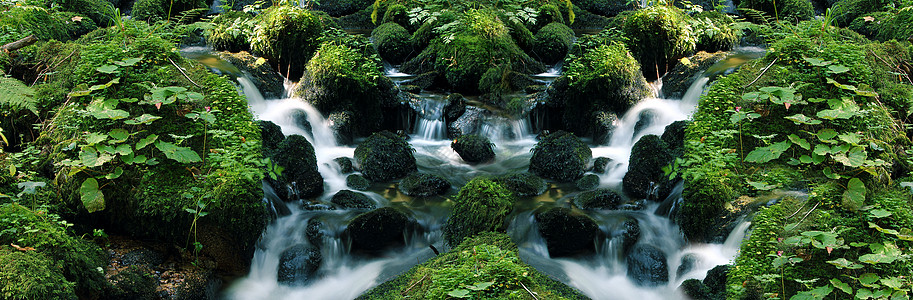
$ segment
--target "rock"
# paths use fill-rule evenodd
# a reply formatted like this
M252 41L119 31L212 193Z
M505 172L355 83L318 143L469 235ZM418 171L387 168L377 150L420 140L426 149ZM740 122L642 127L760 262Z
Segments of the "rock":
M488 138L473 134L459 136L451 144L451 148L460 155L461 158L466 162L470 164L475 164L488 162L493 160L495 156L493 149L494 145Z
M424 73L415 75L415 77L408 81L404 82L404 84L412 85L417 87L421 90L425 90L434 87L439 78L440 74L439 72L432 71Z
M321 22L318 14L297 6L286 6L271 6L260 14L257 18L257 24L251 39L251 49L257 54L267 59L273 67L281 73L286 74L290 80L295 81L302 76L304 68L316 51L320 43L319 39L326 28Z
M650 245L640 244L635 246L626 257L627 271L627 275L636 285L649 287L664 284L668 281L668 267L665 254L659 249Z
M547 183L541 178L535 175L528 173L513 173L494 178L494 180L502 186L513 192L517 196L523 197L536 196L543 194L548 188Z
M335 194L332 198L331 202L335 204L344 209L366 209L368 210L376 208L376 203L369 197L361 193L355 192L348 190L341 190Z
M396 23L388 22L380 25L373 30L371 36L373 40L373 44L377 47L378 54L385 60L395 65L401 64L413 51L411 40L411 34L403 27Z
M453 93L447 96L448 103L444 109L444 117L448 124L457 120L463 115L466 110L466 100L461 94L457 93Z
M613 160L607 157L599 157L594 160L594 164L592 170L590 170L594 173L601 174L606 172L606 169L609 164L613 162Z
M692 29L696 32L700 32L696 46L697 51L715 52L722 51L729 51L736 45L741 34L741 30L732 28L730 24L734 24L734 19L725 13L719 12L712 9L691 15L693 18L703 22L695 22Z
M320 248L323 244L323 239L326 235L324 231L326 230L326 224L322 221L316 218L312 218L308 220L307 225L305 231L305 235L309 243L314 246Z
M473 106L467 106L461 116L456 120L448 124L448 136L452 138L457 138L462 135L471 134L478 132L484 117L488 112L487 110Z
M346 228L345 234L351 238L352 243L351 248L353 252L361 252L374 253L394 247L399 247L405 244L405 240L404 231L412 225L413 221L402 212L390 207L383 207L357 216Z
M661 89L662 95L667 98L678 99L682 98L694 81L697 80L702 73L716 63L724 59L728 54L724 52L709 53L701 51L688 58L686 62L676 64L667 74L663 76L663 85Z
M294 125L304 130L308 134L313 136L313 132L311 124L308 120L308 116L305 110L297 109L291 112L290 116L293 121Z
M348 111L333 112L327 117L330 122L330 128L333 132L335 138L338 143L348 145L353 143L355 134L357 131L353 113Z
M638 140L632 149L628 171L625 175L622 181L623 187L626 194L633 198L638 198L642 199L647 198L660 201L666 197L673 187L671 182L666 176L662 168L670 163L674 157L669 153L668 146L657 135L647 135Z
M261 139L262 151L265 156L271 156L273 152L277 149L279 145L285 138L282 132L280 127L274 123L270 121L266 121L258 120L257 122L261 130Z
M355 174L351 174L346 177L346 183L347 187L357 190L363 191L368 189L370 186L370 182L362 176Z
M703 300L708 299L706 300L712 299L711 294L709 290L700 280L696 279L686 279L681 285L678 289L679 291L690 299Z
M599 232L599 228L596 222L588 216L581 213L574 212L567 208L559 207L554 207L535 215L535 219L538 225L539 232L545 240L548 248L550 257L562 257L586 254L595 253L595 239Z
M609 143L616 127L617 117L615 113L599 111L595 113L594 120L595 122L593 126L593 142L596 144L605 145Z
M640 135L641 132L656 123L658 117L656 113L653 109L645 109L639 113L637 121L633 128L633 135L636 136Z
M249 75L249 78L261 93L265 99L278 99L285 96L285 89L283 85L284 79L263 59L254 56L247 52L240 52L236 53L226 52L220 52L218 56L232 65L238 68L240 72L237 76L242 74Z
M588 163L592 156L590 148L582 141L571 133L560 131L548 135L538 142L533 149L533 154L530 160L530 172L542 177L555 180L567 182L575 180L582 176L586 170Z
M684 142L686 129L690 122L685 120L676 121L665 127L664 131L661 137L662 141L665 142L669 149L670 154L674 157L681 157L684 152Z
M439 176L431 174L427 174L413 173L399 182L398 187L400 192L406 195L414 197L426 197L445 194L450 189L451 185L447 180Z
M562 61L569 51L574 40L575 35L572 29L562 23L556 22L552 22L539 29L535 36L535 40L533 46L533 50L543 63L552 64Z
M708 271L706 276L703 282L708 288L712 294L725 295L726 286L728 274L733 266L730 265L719 265Z
M475 177L461 188L456 198L452 199L454 203L453 213L444 227L443 236L446 243L452 247L456 247L464 239L486 231L497 232L504 232L507 227L507 216L512 210L515 199L511 192L496 182L482 177Z
M643 75L649 80L655 80L674 66L681 58L691 55L695 50L697 41L694 37L692 27L687 24L693 20L680 9L673 6L651 6L627 15L621 28L627 37L637 43L630 43L632 53L642 66Z
M413 155L413 149L405 139L388 131L382 131L373 134L356 148L354 153L356 161L366 178L376 182L380 182L404 177L409 174L417 170L415 157Z
M681 260L680 264L676 271L676 278L680 278L689 272L692 271L695 266L699 263L701 258L697 255L693 253L690 253L683 256Z
M343 174L346 174L351 173L355 171L352 160L350 158L346 157L338 157L333 160L339 167L339 171Z
M613 191L606 189L599 189L594 191L583 192L577 195L574 199L575 206L581 209L588 210L598 210L615 209L624 201L621 197Z
M624 229L623 238L623 253L629 253L633 246L636 245L639 240L641 233L638 219L631 218L626 220L623 224Z
M108 289L107 297L111 299L126 299L149 300L156 299L154 298L156 288L159 284L157 277L152 275L156 273L151 266L143 265L131 265L115 274L108 280L113 284Z
M285 285L300 286L309 283L314 277L322 262L322 253L315 247L304 245L296 245L282 252L279 259L278 276L278 282Z
M129 266L135 265L142 266L153 267L165 262L165 256L161 252L146 248L140 248L128 252L123 255L118 263L122 265Z
M280 179L286 182L293 183L294 189L299 198L317 197L323 192L323 179L317 169L316 156L314 149L304 136L296 135L291 135L280 143L273 158L274 163L284 168Z
M580 190L592 190L598 187L600 180L599 176L592 174L587 174L579 179L575 182L575 186Z

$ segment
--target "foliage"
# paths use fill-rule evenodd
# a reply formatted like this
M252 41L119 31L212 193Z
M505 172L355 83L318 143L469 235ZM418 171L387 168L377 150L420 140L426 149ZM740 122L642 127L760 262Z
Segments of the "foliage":
M695 49L698 40L689 21L691 18L678 8L672 6L656 5L625 15L622 29L630 40L628 45L634 55L643 67L643 74L651 79L655 76L660 76L666 71L679 59L692 54Z
M744 0L739 2L738 9L752 9L764 12L766 15L774 17L775 20L790 23L797 21L811 20L814 16L814 10L810 1L792 0L783 0L779 1L769 0Z
M882 41L885 41L894 39L900 41L908 41L913 39L913 6L902 8L896 11L886 12L880 12L863 15L853 20L849 27L855 31L862 33L868 37Z
M697 37L696 50L709 52L726 51L732 49L737 42L739 37L739 32L731 27L735 21L727 15L716 11L708 11L695 14L690 21L693 32Z
M75 299L74 284L66 280L60 272L54 269L54 262L39 251L15 251L4 245L0 250L0 287L0 294L5 299L16 300L39 299Z
M275 69L285 74L292 79L298 79L301 75L301 70L305 64L317 51L321 34L327 28L321 22L318 15L314 13L295 6L273 6L257 16L257 24L253 33L250 37L251 49L258 54L268 59Z
M448 219L443 231L444 240L450 245L458 245L465 239L486 231L503 232L507 227L506 218L513 208L514 197L512 193L499 184L489 179L478 177L471 180L464 186L460 190L454 201L454 208L452 216Z
M607 111L621 114L648 94L646 81L640 71L640 65L626 48L621 44L615 43L610 45L601 45L585 52L580 57L570 56L566 59L568 63L566 73L573 94L566 104L570 107L575 107L574 111L590 113L594 111ZM591 99L595 95L605 95L596 100ZM578 115L575 119L581 119Z
M52 14L48 9L36 6L19 5L10 7L0 11L0 45L4 45L8 43L13 42L33 34L40 40L57 40L64 41L70 38L67 32L65 21L60 19L57 15Z
M181 14L187 12L194 13L202 9L208 8L205 1L199 0L137 0L134 4L131 11L133 19L138 20L143 20L152 23L159 21L167 21L174 17L181 17L178 19L182 19L186 14ZM181 20L181 23L189 23L193 20Z
M212 46L215 50L237 52L250 49L249 40L250 35L254 32L256 25L254 18L248 14L243 12L229 11L221 14L212 20L212 25L203 32L208 44Z

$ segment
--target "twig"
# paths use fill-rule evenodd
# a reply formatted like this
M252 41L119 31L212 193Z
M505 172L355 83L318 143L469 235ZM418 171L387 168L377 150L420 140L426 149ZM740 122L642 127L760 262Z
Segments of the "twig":
M760 79L766 72L778 59L779 58L775 58L769 65L762 70L762 71L752 82L745 86L745 87L749 87L750 86Z
M913 84L913 80L911 80L910 76L905 72L898 67L896 66L891 66L894 65L890 63L878 55L873 51L869 48L869 53L870 53L874 56L880 60L886 65L897 71L901 71L897 73L904 73L903 78L904 76L907 80L907 81Z
M519 282L522 287L534 298L532 299L538 300L538 296L537 298L534 293L529 290L522 282Z
M182 68L177 65L174 61L169 58L167 58L177 69L186 79L196 86L202 88L199 84L195 83L182 69Z
M404 295L416 285L424 280L427 276L427 274L426 274L418 281L417 281L411 285L405 290L400 294L403 295Z
M820 203L819 201L815 206L804 215L802 219L799 220L799 222L797 222L797 224L802 222L811 212L815 210Z

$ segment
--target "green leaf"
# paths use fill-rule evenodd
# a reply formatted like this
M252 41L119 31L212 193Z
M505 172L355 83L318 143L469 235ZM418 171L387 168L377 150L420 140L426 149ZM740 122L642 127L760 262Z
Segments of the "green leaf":
M851 85L846 85L842 84L831 78L826 78L827 82L836 86L839 88L846 90L852 91L856 91L857 89L855 86Z
M861 147L855 147L847 153L839 153L833 156L835 160L847 166L852 167L858 167L863 166L866 162L867 152Z
M864 288L858 290L856 295L856 299L867 299L875 297L871 290Z
M854 210L864 205L865 200L866 188L864 184L860 179L856 178L852 178L848 183L847 188L843 195L843 206L850 210Z
M104 145L100 144L95 146L96 150L101 154L116 154L115 148L109 145Z
M142 56L141 58L132 58L126 59L122 61L115 61L114 64L121 66L132 66L142 60Z
M806 291L797 293L797 294L790 298L790 300L819 300L823 299L833 291L833 287L829 285L825 285L814 289L810 291Z
M838 139L839 139L845 142L856 145L857 143L858 145L861 140L861 138L858 134L854 133L844 133L838 135Z
M883 254L874 253L872 254L866 254L859 257L859 261L866 263L871 264L888 263L892 263L898 258L894 256L890 256Z
M836 278L830 280L831 285L832 285L841 291L847 294L852 295L853 291L849 284L843 282Z
M87 167L97 167L103 165L107 162L114 158L112 155L104 153L99 153L94 150L96 149L88 148L84 148L79 155L81 164Z
M794 134L789 134L788 137L790 141L804 149L809 150L811 149L810 145L808 141Z
M47 184L44 182L29 181L27 182L22 182L17 184L17 187L22 190L19 194L18 196L20 197L24 194L35 194L38 188L45 187Z
M886 210L882 209L874 209L870 211L869 212L869 213L872 217L877 218L883 218L888 217L892 215L892 213Z
M816 135L821 141L826 141L831 139L837 136L838 134L834 129L826 128L818 131Z
M87 145L91 146L100 143L104 141L108 138L108 135L104 134L91 132L86 137L86 139Z
M863 285L867 287L870 287L878 281L880 280L880 276L874 273L864 273L866 274L862 274L859 278L859 282Z
M198 154L188 147L183 147L175 145L174 144L162 141L158 141L154 144L160 151L164 152L167 158L174 160L180 163L187 163L198 162L202 161Z
M120 128L119 128L111 130L107 135L114 139L115 142L122 142L126 140L130 135L128 131L124 129Z
M105 176L106 179L115 179L120 177L123 173L124 172L122 168L121 167L117 167L114 171L110 173Z
M799 160L801 163L808 164L813 163L814 161L811 156L805 155L801 155L803 156L800 156Z
M495 282L480 282L475 284L474 288L476 288L476 290L483 290L495 284L493 283Z
M92 178L87 178L81 185L80 189L79 189L81 200L85 208L91 213L105 209L105 201L103 193L99 189L98 183L96 179Z
M148 124L159 119L161 119L161 117L153 115L148 114L144 114L142 115L134 118L130 120L124 121L125 124L132 125L137 125Z
M809 117L803 114L794 114L796 115L788 116L784 117L785 119L793 121L796 124L802 124L815 125L820 124L823 122L822 121L812 118Z
M781 154L787 150L793 144L789 141L784 141L765 147L759 147L754 150L747 155L745 159L746 162L761 163L765 163L775 159L779 158Z
M835 266L839 269L859 269L864 267L861 265L848 260L845 258L839 258L834 260L828 261L826 262L828 263Z
M133 154L133 150L129 144L121 144L116 147L115 152L116 154L123 155L128 155Z
M141 139L137 142L136 147L137 151L144 148L150 144L156 141L158 137L156 134L151 134L145 138Z
M148 161L145 155L136 155L133 161L134 164L141 164L149 162Z
M108 88L111 86L120 82L120 79L121 78L117 77L104 84L98 85L94 85L90 87L89 87L88 91L90 92L94 91L101 90Z
M804 60L808 62L813 66L823 67L824 66L830 65L832 62L816 58L811 58L803 57Z
M0 73L0 99L2 99L4 111L9 111L16 112L26 110L30 111L36 116L39 114L38 109L38 100L34 98L35 93L34 89L22 82L14 78L4 76Z
M850 68L847 67L842 65L832 65L828 66L828 73L835 74L839 74L844 73L850 71Z
M833 179L839 179L843 177L840 174L836 173L835 173L829 168L824 168L822 171L824 175L828 178Z
M106 65L96 68L97 71L108 74L111 74L116 72L118 68L118 66L114 65Z
M468 298L469 296L470 291L465 289L455 289L457 290L450 291L448 294L449 296L457 298Z

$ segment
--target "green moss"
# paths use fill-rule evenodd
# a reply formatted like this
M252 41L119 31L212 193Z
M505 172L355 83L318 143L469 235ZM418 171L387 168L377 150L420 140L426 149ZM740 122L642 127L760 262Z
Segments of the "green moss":
M852 21L849 28L865 35L868 37L882 41L894 40L903 41L909 41L913 40L913 7L905 7L896 11L888 12L878 12L861 16Z
M671 69L672 65L682 58L691 55L695 50L697 39L689 22L691 18L679 9L671 6L655 5L624 16L622 29L630 40L628 44L634 56L643 67L643 74L650 79L654 79Z
M374 181L384 181L392 179L401 178L413 172L417 169L413 149L405 139L388 131L382 131L373 134L355 149L354 156L356 162L360 167L365 177Z
M466 240L452 250L413 268L407 272L369 291L356 299L400 299L404 297L411 297L433 299L444 299L453 291L462 289L468 291L466 286L489 282L486 287L477 291L469 291L469 295L477 299L527 299L530 292L535 293L539 299L587 299L583 295L571 288L547 277L521 261L517 254L517 247L506 234L485 232Z
M548 184L541 178L535 175L527 173L515 173L495 177L494 181L511 191L516 195L522 197L542 195L548 188Z
M305 65L319 47L319 37L326 28L321 22L320 18L313 12L294 6L273 6L257 16L257 28L251 36L251 50L268 59L273 67L293 80L299 78Z
M890 0L840 0L833 5L831 14L834 16L834 21L836 25L844 27L848 26L858 17L867 14L874 13L880 11L885 11L887 7L895 6L896 1Z
M238 52L242 51L249 50L250 46L249 39L255 28L255 24L252 16L243 12L229 11L218 15L211 22L212 26L208 28L204 31L204 35L208 44L212 46L215 50L222 51Z
M717 52L718 51L727 51L733 48L736 44L741 33L731 27L735 22L729 15L715 11L706 11L693 15L694 22L692 24L692 28L698 39L696 46L697 51Z
M153 23L157 21L163 21L179 15L186 11L191 10L203 9L207 8L206 2L202 0L180 0L176 1L168 0L137 0L134 4L131 11L134 20L141 20Z
M93 21L97 24L105 27L113 25L114 17L114 6L108 0L45 0L44 6L55 8L60 11L71 12L77 13L84 16L88 16Z
M469 181L460 191L457 197L453 199L454 207L452 216L448 219L443 231L444 240L451 246L458 245L465 239L486 231L505 232L507 224L507 215L513 210L514 197L512 193L499 184L487 178L478 177Z
M571 29L562 23L552 22L545 26L536 33L535 37L536 39L533 45L534 52L539 56L542 62L552 64L561 61L569 51L573 43L574 33Z
M73 283L66 280L55 266L55 262L40 252L34 251L16 251L7 246L1 246L0 251L0 294L4 299L17 300L44 299L76 299Z
M44 8L35 6L13 6L0 12L0 33L0 44L5 44L19 40L33 34L40 40L53 40L64 41L70 38L65 21L54 15L48 10Z
M533 154L530 160L530 172L542 177L566 182L575 180L582 176L586 169L587 165L592 157L592 151L585 143L573 134L567 132L559 131L548 135L541 139L532 150Z
M372 31L372 35L373 42L382 58L394 64L398 64L405 60L413 51L410 40L411 36L407 30L396 23L390 22L380 25Z
M477 135L463 135L454 140L451 144L451 148L458 153L463 160L471 164L491 161L495 156L493 149L494 145L488 138Z

